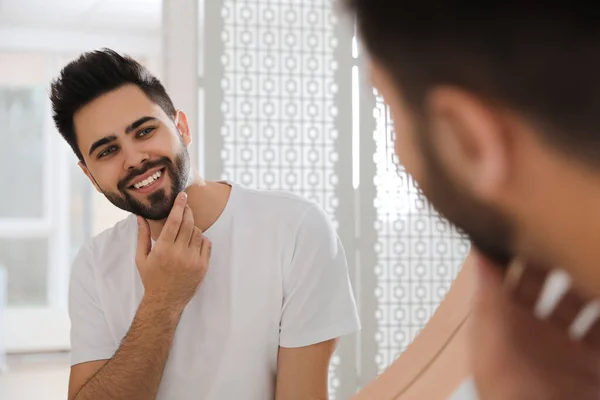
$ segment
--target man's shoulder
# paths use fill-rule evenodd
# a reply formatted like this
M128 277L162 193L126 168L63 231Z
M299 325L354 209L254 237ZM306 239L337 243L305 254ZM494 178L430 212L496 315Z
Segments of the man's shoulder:
M281 190L261 189L252 189L244 187L238 187L243 199L242 204L246 207L252 207L253 210L267 212L272 215L277 214L288 216L300 216L304 214L309 210L315 208L319 208L316 202L293 192Z
M111 227L106 229L95 236L90 240L94 247L107 245L124 244L127 239L131 239L137 229L136 216L130 213L128 216L121 220Z
M71 273L71 285L70 294L76 298L82 294L82 287L84 291L93 290L99 290L103 287L109 287L115 284L128 285L128 280L127 265L134 264L136 235L137 226L135 216L130 215L86 242L80 249L72 264Z
M89 257L94 258L105 259L111 254L116 254L121 253L123 249L129 248L131 243L136 237L136 232L137 226L135 216L131 214L121 220L111 227L106 229L87 241L82 248L81 253L85 253Z
M330 237L335 228L334 221L315 200L292 192L279 190L269 190L238 188L241 193L237 197L238 221L246 221L248 225L255 227L260 226L262 231L268 230L293 240L312 241Z

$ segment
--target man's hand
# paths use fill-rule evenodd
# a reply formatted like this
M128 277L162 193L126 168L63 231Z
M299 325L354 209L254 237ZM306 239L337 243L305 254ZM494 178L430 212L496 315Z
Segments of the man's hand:
M540 320L534 316L533 307L547 273L535 268L526 270L517 288L511 293L502 282L502 270L481 259L478 266L478 287L471 324L471 361L480 400L533 400L572 399L583 400L600 398L600 362L599 353L589 345L569 338L566 329L580 308L586 302L572 292L565 296L549 320Z
M152 249L149 225L143 218L138 217L138 241L136 257L136 263L144 286L146 298L156 299L169 305L182 310L193 297L204 278L207 271L210 255L211 243L194 224L193 216L190 208L187 204L187 195L183 192L178 195L160 235Z
M108 360L94 361L72 366L69 388L69 398L79 400L107 400L120 399L143 400L156 398L163 373L181 313L202 282L207 270L210 254L210 243L195 226L190 208L186 204L187 195L179 194L154 248L151 248L150 230L147 221L138 217L138 243L136 257L136 263L144 286L145 292L129 330L112 358Z

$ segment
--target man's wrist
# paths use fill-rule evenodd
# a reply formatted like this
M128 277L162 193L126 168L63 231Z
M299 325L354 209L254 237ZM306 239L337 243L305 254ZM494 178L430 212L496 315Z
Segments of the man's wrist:
M140 305L140 309L144 309L152 315L161 316L174 322L178 322L185 307L185 303L177 300L167 294L160 292L150 292L145 294Z

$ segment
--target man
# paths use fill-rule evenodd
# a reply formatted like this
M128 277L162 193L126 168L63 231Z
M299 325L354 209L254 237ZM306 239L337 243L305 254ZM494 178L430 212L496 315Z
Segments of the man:
M116 206L133 214L98 236L82 248L74 263L70 287L70 305L72 354L69 399L95 399L327 399L327 370L338 337L357 331L359 325L342 244L322 211L311 203L291 194L250 190L229 182L206 182L193 170L187 149L192 135L184 111L176 110L161 83L136 61L108 49L87 53L67 65L50 87L56 126L80 160L79 166L97 189Z
M590 300L600 295L600 134L597 130L600 125L600 27L595 9L544 2L488 2L483 5L452 2L401 2L389 0L345 0L357 18L360 34L369 55L371 80L388 103L396 125L395 149L400 161L440 212L468 234L479 253L479 285L471 321L471 362L478 394L481 399L596 399L600 390L597 352L598 342L598 305ZM572 281L572 290L564 295L569 280L546 280L550 268L563 267ZM512 285L502 283L507 264L518 265L510 271L520 271L516 279L510 279Z

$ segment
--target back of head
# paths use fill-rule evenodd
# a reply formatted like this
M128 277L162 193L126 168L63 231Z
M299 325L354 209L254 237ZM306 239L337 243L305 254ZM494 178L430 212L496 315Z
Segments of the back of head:
M430 89L442 85L449 85L469 91L485 100L516 112L534 126L544 140L568 154L600 166L600 134L596 131L600 125L600 19L592 3L586 7L568 2L518 1L477 2L370 0L345 0L346 4L356 15L361 36L370 54L393 78L405 100L413 110L418 112Z
M53 119L58 130L71 147L80 160L83 161L82 154L77 143L77 139L73 121L75 113L83 107L102 95L128 84L133 84L139 87L152 101L160 106L168 116L174 117L176 111L171 100L159 80L150 73L146 68L130 57L121 55L109 48L83 54L63 68L59 77L52 82L50 95L53 111Z

